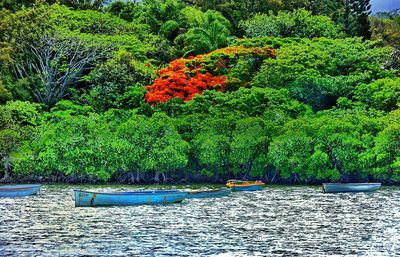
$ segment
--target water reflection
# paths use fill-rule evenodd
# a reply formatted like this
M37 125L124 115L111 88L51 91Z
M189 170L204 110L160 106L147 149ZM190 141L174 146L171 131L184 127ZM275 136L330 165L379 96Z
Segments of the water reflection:
M200 199L186 200L182 203L165 206L113 207L109 208L74 208L72 186L43 186L40 195L26 198L0 198L0 256L80 256L84 255L101 256L169 256L173 255L186 256L322 256L336 255L359 256L394 256L400 254L400 190L383 189L373 193L345 194L322 194L320 188L312 187L276 187L256 192L235 192L228 197L216 199Z

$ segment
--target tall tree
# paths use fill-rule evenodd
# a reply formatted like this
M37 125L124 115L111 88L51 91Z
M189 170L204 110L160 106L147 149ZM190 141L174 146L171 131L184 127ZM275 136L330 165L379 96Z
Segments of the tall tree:
M230 29L230 22L221 15L221 13L211 10L204 12L191 7L183 9L182 12L190 29L184 34L176 39L177 43L183 38L186 54L199 54L209 52L225 46L227 45L227 39L230 34L229 27Z
M9 102L5 105L0 105L0 165L3 165L4 169L4 174L2 179L0 179L0 183L5 182L9 179L11 165L12 155L18 151L23 141L29 137L30 129L31 128L37 125L41 122L39 111L39 105L26 102L14 101L16 102Z
M282 0L184 0L187 4L194 5L200 8L204 11L212 9L220 12L225 17L229 20L232 25L232 32L237 36L242 36L243 30L239 26L239 21L247 19L257 13L265 13L269 11L273 11L275 12L282 9L283 5Z
M87 75L97 63L112 56L115 50L125 47L130 50L135 58L146 58L148 51L151 47L154 54L159 55L159 50L146 44L158 38L148 33L147 26L130 23L115 16L91 10L79 11L73 11L62 5L37 4L32 8L22 9L14 13L6 11L0 12L0 75L6 88L15 83L24 82L29 92L36 97L37 101L51 107L61 99L69 94L71 89L83 80L83 76ZM139 39L140 35L146 37Z
M345 9L343 17L343 22L345 30L350 36L357 36L361 37L366 40L371 38L369 16L371 13L371 7L370 0L345 0Z
M68 90L79 81L85 71L93 67L98 60L109 56L112 48L95 45L91 45L78 37L70 37L47 35L43 35L38 42L27 49L32 55L26 54L27 58L16 68L17 72L21 78L27 78L30 80L38 80L38 84L32 81L32 91L39 102L51 107L68 94Z
M318 37L339 38L344 36L344 34L339 26L332 21L329 17L320 15L314 15L309 11L301 9L291 12L287 12L279 11L276 15L270 11L269 14L260 14L256 15L250 19L240 23L242 28L243 27L248 37L260 37L264 36L285 37L304 37L311 38Z
M0 164L3 163L4 167L4 175L0 182L6 181L9 177L10 161L10 157L13 152L18 148L21 135L18 131L14 129L15 125L10 113L6 112L4 107L0 105L0 143L1 141L0 148Z
M78 9L87 10L87 9L98 10L102 8L105 5L109 4L112 0L17 0L19 1L11 0L0 0L0 9L5 9L15 11L20 9L23 7L30 7L34 6L35 2L41 3L45 3L50 4L59 3L66 6L71 7L74 9Z

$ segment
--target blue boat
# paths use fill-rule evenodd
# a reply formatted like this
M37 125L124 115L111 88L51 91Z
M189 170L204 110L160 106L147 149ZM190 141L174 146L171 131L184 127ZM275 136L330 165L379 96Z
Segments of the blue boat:
M176 190L160 190L144 191L122 192L93 192L81 190L74 190L75 202L75 207L83 207L106 206L127 206L144 205L167 204L180 202L184 200L187 196L189 192L185 192Z
M228 180L226 184L226 186L230 187L234 191L253 191L262 190L265 184L261 181L251 181L233 180Z
M0 197L17 197L28 196L33 195L38 193L41 187L41 185L37 184L27 184L25 185L16 185L0 186Z
M204 198L221 197L226 196L230 194L232 190L229 188L225 188L221 189L214 189L202 190L190 191L187 197L188 198L190 199L195 198Z
M376 190L381 187L381 183L323 183L322 185L322 189L324 193L335 193L354 192L370 192Z

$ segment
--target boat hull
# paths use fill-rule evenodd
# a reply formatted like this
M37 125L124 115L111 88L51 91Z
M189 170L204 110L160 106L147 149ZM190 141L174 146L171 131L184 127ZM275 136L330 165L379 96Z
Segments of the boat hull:
M252 181L234 180L228 180L226 184L227 187L232 188L233 191L253 191L262 190L265 184L264 182L260 181Z
M233 186L232 189L234 191L256 191L261 190L263 189L263 185L253 185L249 186Z
M183 201L189 193L175 190L142 191L128 192L118 192L108 193L94 192L79 190L74 190L75 202L75 207L83 207L106 206L125 206L146 205L165 204L169 204Z
M20 185L4 186L0 186L0 197L20 197L33 195L38 193L41 187L41 185L35 184L33 185Z
M354 192L369 192L374 191L380 188L381 187L381 183L323 183L322 186L323 192L328 193L335 193Z
M198 198L211 198L222 197L226 196L230 194L232 190L228 188L224 188L226 189L214 190L207 190L193 191L188 194L187 198L191 199Z

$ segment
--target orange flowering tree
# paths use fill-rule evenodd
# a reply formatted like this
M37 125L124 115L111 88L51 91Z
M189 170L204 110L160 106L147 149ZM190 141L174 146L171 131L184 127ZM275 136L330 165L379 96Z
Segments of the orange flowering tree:
M243 46L232 46L225 48L219 49L208 54L193 56L186 59L183 58L172 61L167 67L159 70L159 75L152 85L147 87L148 92L145 97L147 102L154 105L161 102L165 102L176 97L180 98L184 101L190 101L195 95L200 94L204 91L213 89L222 91L233 90L239 87L248 85L251 79L251 74L258 69L265 58L276 58L275 50L269 47L259 48L247 48Z

